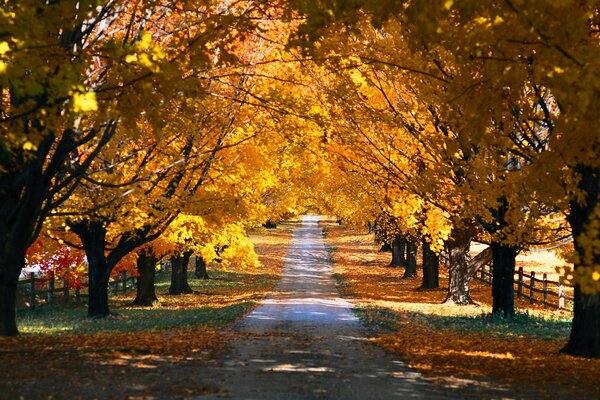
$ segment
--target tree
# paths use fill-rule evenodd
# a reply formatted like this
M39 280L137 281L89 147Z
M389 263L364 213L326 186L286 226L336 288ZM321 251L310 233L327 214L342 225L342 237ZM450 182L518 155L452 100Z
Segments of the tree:
M419 98L431 100L444 132L450 129L457 135L458 157L462 164L455 172L477 171L476 177L493 176L492 180L477 188L468 197L476 210L472 215L490 223L497 223L490 214L505 199L515 219L493 237L500 249L506 243L506 255L496 257L496 264L507 264L498 270L510 274L514 251L510 248L523 244L521 223L542 210L562 210L569 218L578 254L586 254L585 261L578 257L575 261L577 297L572 339L566 349L569 353L597 357L598 335L583 327L599 318L592 305L598 303L594 286L596 251L593 242L597 240L594 211L596 202L597 136L593 136L596 111L590 99L597 94L591 72L597 69L598 7L590 1L574 6L552 2L533 3L509 2L504 3L456 1L400 4L365 1L342 6L329 2L320 6L332 11L326 18L314 5L294 4L307 18L299 30L299 43L306 45L308 39L323 42L323 33L333 25L339 32L362 22L356 9L363 8L375 27L390 37L389 25L402 24L402 34L395 36L403 49L409 47L412 56L399 62L389 57L370 57L371 62L395 67L399 71L408 71L421 78L416 87ZM504 312L512 313L510 303L502 300L507 287L501 277L494 294ZM523 162L517 174L499 165L510 161L512 156ZM558 14L570 16L568 23L552 17ZM371 49L389 49L368 43Z
M0 249L0 335L16 335L18 331L15 322L14 305L17 280L24 264L26 250L37 238L48 215L65 201L81 181L81 177L114 134L117 126L115 107L130 83L144 78L147 73L137 74L123 61L130 49L127 36L123 41L109 43L108 35L116 17L122 8L120 2L98 3L85 1L52 2L41 5L33 1L4 4L0 23L4 28L0 42L0 85L1 98L0 123L0 236L4 244ZM96 62L100 59L111 61L99 67ZM123 86L115 87L109 83L119 80ZM131 112L135 113L139 109L132 107Z

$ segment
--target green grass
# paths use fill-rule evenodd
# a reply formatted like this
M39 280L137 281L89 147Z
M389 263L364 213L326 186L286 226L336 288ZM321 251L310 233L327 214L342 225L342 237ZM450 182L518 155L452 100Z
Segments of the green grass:
M514 316L506 318L499 315L484 315L469 317L440 317L419 315L420 318L426 318L435 328L450 329L461 332L465 332L487 334L493 334L502 337L522 337L549 340L568 336L570 331L571 323L571 319L548 319L535 316L524 313L519 313Z
M156 330L203 325L208 326L220 326L234 321L243 315L254 303L249 301L219 308L207 307L202 307L183 309L150 308L146 309L118 309L118 316L100 319L87 318L85 307L71 307L49 306L43 309L29 312L19 319L19 329L23 333L64 334L93 334L103 332L134 332L146 330Z
M26 334L40 333L45 334L93 334L101 332L135 332L147 330L158 330L183 327L202 326L219 327L230 323L246 314L255 303L254 299L242 299L219 303L210 301L216 296L221 297L231 295L234 300L235 295L245 290L262 289L270 285L275 277L271 275L254 275L250 280L248 274L237 272L211 271L209 280L194 279L190 273L189 283L195 293L185 298L185 305L180 307L176 302L182 297L166 295L170 282L169 274L158 275L155 286L158 295L164 302L163 306L150 307L146 308L131 306L131 302L135 294L133 291L126 295L118 295L110 300L110 309L117 315L99 319L87 318L87 304L59 304L45 305L32 310L22 310L18 312L17 321L20 332Z
M546 319L522 313L510 318L505 318L498 315L484 315L469 317L436 316L413 312L406 313L408 321L427 323L435 329L447 329L459 332L470 333L477 333L483 335L490 334L505 338L518 337L546 340L556 339L558 337L568 337L571 325L571 319ZM383 307L366 306L368 307L359 307L355 309L356 314L365 324L391 330L401 329L400 322L404 319L396 311Z
M353 309L355 313L363 323L370 326L374 326L388 330L393 330L397 329L401 320L401 316L395 312L387 308L381 307L367 306L365 307L357 307Z

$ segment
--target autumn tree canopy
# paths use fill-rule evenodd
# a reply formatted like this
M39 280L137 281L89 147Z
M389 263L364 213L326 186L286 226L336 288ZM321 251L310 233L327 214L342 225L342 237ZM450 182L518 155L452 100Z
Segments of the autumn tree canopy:
M142 2L116 1L7 2L0 7L0 239L0 335L16 335L14 308L16 284L31 246L41 237L84 250L89 267L91 316L109 315L106 291L109 275L121 260L144 249L158 256L192 252L210 258L225 236L242 244L245 230L292 215L312 206L357 226L386 226L386 236L423 244L433 254L448 253L450 262L449 302L469 302L468 281L473 271L467 253L472 238L490 243L494 268L493 309L506 315L514 314L512 279L518 250L532 246L553 246L573 241L572 267L564 275L575 287L575 310L571 340L564 351L577 355L600 357L600 167L598 126L599 10L596 3L443 0L426 2L384 1L225 1Z

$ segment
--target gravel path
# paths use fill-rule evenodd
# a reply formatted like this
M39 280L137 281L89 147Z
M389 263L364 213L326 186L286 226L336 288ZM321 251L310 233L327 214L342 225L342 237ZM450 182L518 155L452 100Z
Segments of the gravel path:
M271 295L237 326L237 337L223 354L221 369L213 383L224 391L203 398L266 399L379 399L402 398L448 398L448 394L426 382L395 357L369 343L366 330L351 311L352 303L340 298L332 278L332 268L324 243L322 230L318 225L318 216L304 216L302 225L294 230L292 242L286 258L282 278Z

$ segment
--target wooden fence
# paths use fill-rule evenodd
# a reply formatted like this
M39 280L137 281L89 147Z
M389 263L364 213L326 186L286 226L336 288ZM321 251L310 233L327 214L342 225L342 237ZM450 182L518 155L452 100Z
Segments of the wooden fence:
M28 278L19 280L19 292L23 298L21 302L17 301L17 309L33 309L38 306L60 302L67 303L72 300L77 303L81 302L83 297L88 297L87 293L82 293L79 288L70 288L65 279L56 279L54 273L51 272L44 277L39 277L34 273L30 273ZM112 278L109 282L109 294L127 293L136 287L136 278L132 276L128 276L124 270L118 277Z
M542 279L538 278L533 270L530 274L525 274L522 267L519 267L515 274L514 284L516 285L516 292L517 298L529 298L530 304L539 303L552 307L558 307L560 309L566 309L566 300L573 300L573 297L566 294L564 285L556 281L549 281L545 272ZM488 284L492 284L492 266L488 264L479 269L473 277Z

